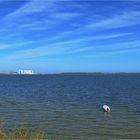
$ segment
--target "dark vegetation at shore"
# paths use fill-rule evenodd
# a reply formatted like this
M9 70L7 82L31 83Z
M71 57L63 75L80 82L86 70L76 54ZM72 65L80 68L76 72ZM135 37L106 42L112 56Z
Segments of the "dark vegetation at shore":
M14 130L10 133L8 133L4 131L0 131L0 140L48 140L47 136L42 132L33 132L29 130L21 129L16 129Z

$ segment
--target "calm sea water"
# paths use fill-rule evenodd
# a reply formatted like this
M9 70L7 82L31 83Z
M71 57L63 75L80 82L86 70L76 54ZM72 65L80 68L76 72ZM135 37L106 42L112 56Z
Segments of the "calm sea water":
M106 138L123 139L140 139L140 74L100 74L92 75L88 74L82 75L66 75L63 74L59 75L0 75L0 119L2 124L7 131L10 131L16 127L24 127L33 130L40 130L47 134L50 138L55 139L79 139L88 140ZM111 108L111 113L104 113L101 106L105 104L109 105Z

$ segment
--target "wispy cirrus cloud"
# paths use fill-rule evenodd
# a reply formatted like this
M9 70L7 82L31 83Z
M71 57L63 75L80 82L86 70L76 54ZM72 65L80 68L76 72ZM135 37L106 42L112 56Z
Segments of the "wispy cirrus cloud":
M103 17L105 18L101 20L97 19L96 23L94 18L93 22L91 19L90 23L87 22L86 24L82 25L75 29L70 31L63 32L59 35L63 37L74 35L84 34L89 32L93 32L95 33L99 31L100 32L102 30L115 29L125 27L129 27L135 25L139 25L140 23L140 12L138 11L121 11L123 12L116 15L112 15L114 16L107 18L109 17Z
M103 20L99 21L96 23L92 23L88 25L86 25L86 28L92 28L96 30L96 28L99 29L106 29L117 28L131 26L136 24L140 24L140 12L138 11L126 11L121 14L117 15L116 15L112 17L108 18L107 17Z
M74 13L70 12L63 12L59 13L54 13L50 15L50 18L54 19L63 20L68 20L72 18L78 17L79 16L83 14L80 13L76 13L72 12Z
M0 24L1 28L0 33L0 41L2 42L0 46L1 54L1 58L7 62L9 60L13 60L13 62L24 62L24 60L31 60L37 62L34 60L41 60L45 61L49 58L61 58L65 65L65 57L74 60L74 57L79 56L88 55L95 55L111 53L117 53L121 51L126 52L129 50L139 50L139 33L138 28L136 28L140 26L140 15L138 3L136 6L136 2L132 3L131 1L127 2L124 1L121 3L115 1L113 2L107 2L102 1L101 3L96 1L70 1L54 0L50 1L42 0L40 1L36 0L33 0L22 3L22 2L15 6L13 6L16 4L15 0L12 8L14 8L9 10L8 7L4 17L0 18ZM90 59L87 61L91 61Z
M118 39L116 38L126 37L133 36L134 34L133 32L115 33L109 34L111 33L107 34L102 34L94 35L82 36L78 37L80 36L75 36L75 38L70 39L66 39L64 38L68 36L66 35L70 33L68 32L63 32L62 34L55 37L50 38L46 40L46 42L56 42L52 44L56 44L67 45L72 45L76 44L75 45L84 43L85 42L96 41L100 41L112 39ZM43 42L43 40L45 41L45 39L41 39ZM71 31L70 34L72 33ZM73 34L74 36L74 33Z
M58 39L65 38L71 36L75 36L84 35L85 33L92 32L96 33L97 32L103 30L113 29L118 28L127 27L135 25L139 25L140 23L139 19L140 15L140 12L136 11L128 11L131 13L127 13L125 12L119 15L114 15L114 16L109 18L107 17L103 20L99 21L95 23L88 23L84 25L81 25L75 29L71 30L63 31L59 33L59 36L55 36L54 34L54 40L60 38ZM59 21L63 19L68 19L80 16L80 14L78 13L59 13L55 13L51 16L55 18L54 19L49 21L52 26L54 22L57 26ZM108 35L104 36L103 34L102 38L100 35L100 39L114 38L117 37L127 35L127 32L126 34L122 34L122 33L120 34ZM41 26L40 28L40 25L44 23L42 20L41 24L35 24L33 23L30 27L30 23L29 25L30 29L45 29L45 27ZM99 39L97 38L96 37L92 39ZM68 14L69 14L69 16L65 16ZM56 20L57 18L59 19L58 21ZM50 24L48 23L46 23L46 25ZM50 25L49 27L47 26L49 29ZM27 25L28 27L28 24ZM26 25L25 26L26 28Z
M5 19L14 18L25 16L29 15L29 14L41 12L52 7L54 4L54 2L41 0L41 1L36 0L32 0L28 2L24 5L18 9L11 13L6 16Z
M16 60L20 61L22 59L37 59L35 58L46 56L44 57L55 56L61 56L71 54L80 54L78 53L86 54L86 56L92 56L92 54L97 54L97 55L101 53L101 54L105 54L110 52L116 54L114 53L129 51L129 50L133 50L140 49L140 41L136 40L132 40L134 41L124 42L117 43L114 45L115 44L107 45L100 45L96 46L96 45L87 46L83 47L75 45L67 45L68 42L65 43L65 46L63 42L62 42L51 44L48 46L50 47L42 46L35 48L30 48L22 50L19 50L14 53L11 55L8 54L8 55L3 56L3 59L7 60L11 60L16 61Z
M0 50L1 50L13 47L14 46L12 46L9 44L0 44Z
M48 29L53 28L56 26L63 24L63 22L68 21L77 17L80 17L82 14L78 12L70 12L66 10L66 9L62 11L62 9L59 3L63 1L48 1L40 0L42 1L35 0L31 0L24 4L19 8L4 17L4 19L3 19L6 24L8 28L7 30L9 30L15 26L17 28L22 30L24 28L23 32L29 30L29 31L32 30L40 31ZM24 22L21 22L20 18L22 18L22 21ZM32 18L29 17L31 16ZM41 21L40 19L41 17Z

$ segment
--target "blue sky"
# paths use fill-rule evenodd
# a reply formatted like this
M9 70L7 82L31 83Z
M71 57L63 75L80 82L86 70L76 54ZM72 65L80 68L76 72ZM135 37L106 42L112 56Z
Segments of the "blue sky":
M0 0L0 71L16 71L19 69L32 69L38 72L46 73L78 71L83 72L92 72L96 71L103 72L140 72L140 2L136 0L112 1L100 1L90 0L88 1L82 0L31 0Z

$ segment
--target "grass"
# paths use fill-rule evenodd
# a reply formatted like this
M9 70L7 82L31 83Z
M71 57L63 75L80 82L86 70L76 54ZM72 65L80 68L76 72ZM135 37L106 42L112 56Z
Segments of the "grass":
M28 130L22 129L15 129L14 131L8 134L9 133L3 132L1 130L0 135L0 140L47 140L46 136L41 132L32 132Z

